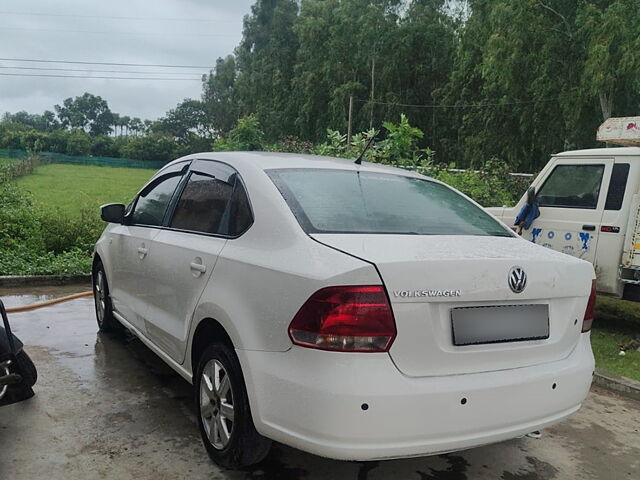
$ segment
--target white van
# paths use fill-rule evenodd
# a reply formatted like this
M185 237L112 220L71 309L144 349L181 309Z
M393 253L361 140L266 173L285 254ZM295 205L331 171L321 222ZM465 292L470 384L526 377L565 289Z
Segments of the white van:
M598 291L640 302L640 147L615 147L562 152L553 156L535 179L529 190L514 207L494 207L487 210L509 225L513 225L517 215L527 203L533 200L539 208L539 215L528 228L522 230L521 235L534 243L592 262L596 269ZM618 144L634 145L640 144L640 118L610 119L601 126L598 132L598 139Z

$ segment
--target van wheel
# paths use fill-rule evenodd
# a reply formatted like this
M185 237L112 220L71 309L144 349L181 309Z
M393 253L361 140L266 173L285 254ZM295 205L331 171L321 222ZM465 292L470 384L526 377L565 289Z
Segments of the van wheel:
M97 321L100 331L115 331L122 328L118 320L114 317L112 304L109 293L109 288L102 263L98 263L94 269L93 280L93 287L94 301Z
M205 349L200 359L194 380L194 392L196 401L198 424L204 445L211 459L218 465L228 468L240 468L255 464L264 459L269 451L272 441L258 434L253 423L245 385L239 361L233 349L226 344L214 343Z
M640 285L626 284L623 291L623 299L635 302L640 302Z

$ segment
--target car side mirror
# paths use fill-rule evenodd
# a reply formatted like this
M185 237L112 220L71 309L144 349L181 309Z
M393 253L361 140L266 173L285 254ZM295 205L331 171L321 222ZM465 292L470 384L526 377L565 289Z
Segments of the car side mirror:
M125 205L113 203L114 204L108 204L101 206L101 219L106 222L111 223L116 223L121 224L124 222L125 212Z
M535 188L532 186L528 188L527 193L527 198L526 203L527 205L531 205L535 203L536 197L536 195Z

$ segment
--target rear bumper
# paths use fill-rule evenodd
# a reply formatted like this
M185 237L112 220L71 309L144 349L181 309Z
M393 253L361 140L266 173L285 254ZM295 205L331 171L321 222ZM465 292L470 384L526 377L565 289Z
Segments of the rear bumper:
M483 373L436 377L411 378L400 374L387 354L344 354L312 350L295 347L286 352L238 351L250 399L254 423L261 434L280 442L325 457L348 460L368 460L426 455L463 449L513 438L558 422L578 410L590 387L594 365L588 334L583 334L577 346L570 356L560 361L529 367Z

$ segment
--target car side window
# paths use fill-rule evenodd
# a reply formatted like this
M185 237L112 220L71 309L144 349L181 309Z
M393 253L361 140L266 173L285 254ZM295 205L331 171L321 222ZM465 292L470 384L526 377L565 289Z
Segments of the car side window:
M134 225L157 226L161 226L168 205L182 177L180 173L176 173L166 177L162 177L143 190L138 197L130 217L129 223Z
M229 234L232 236L238 236L245 232L250 227L253 222L253 217L246 191L241 181L237 177L232 198L232 203L229 228Z
M590 209L596 209L599 196L605 166L601 164L586 164L582 165L557 165L541 187L536 196L539 206Z
M214 234L227 234L229 220L229 205L233 190L233 184L199 172L192 172L176 206L170 226L177 229L196 232Z

